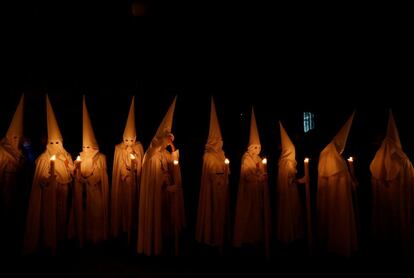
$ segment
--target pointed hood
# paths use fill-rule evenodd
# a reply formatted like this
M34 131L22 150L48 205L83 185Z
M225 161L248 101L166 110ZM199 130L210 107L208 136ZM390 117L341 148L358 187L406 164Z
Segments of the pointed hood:
M21 98L15 112L6 135L7 138L12 138L15 136L19 137L23 137L23 131L24 103L24 94L22 94Z
M123 137L124 138L132 138L136 137L135 115L135 96L132 97L130 108L127 121L124 132Z
M159 126L155 135L155 137L160 137L166 132L171 133L173 118L175 107L177 96L176 96L173 101L169 108L160 125Z
M341 155L345 148L348 136L352 123L355 112L354 111L350 117L338 133L328 145L324 148L320 154L318 166L318 175L322 177L326 177L331 176L343 171L347 171L347 166L345 161Z
M355 112L355 110L350 117L338 133L333 139L331 143L333 143L340 154L344 151L349 133L349 132L351 128Z
M253 107L252 106L251 122L250 131L249 146L254 145L261 145L258 131L256 122L255 115Z
M49 100L48 95L46 95L47 116L47 123L48 137L48 141L54 140L58 140L63 141L62 135L61 134L57 123L56 118Z
M399 135L395 122L392 111L390 109L389 115L387 131L386 137L390 140L394 142L399 148L402 148Z
M389 115L387 131L386 136L381 145L370 165L370 170L373 177L381 180L390 181L396 178L400 172L402 167L401 162L407 159L408 161L408 158L402 149L398 131L396 126L392 112L390 110Z
M98 146L94 133L90 119L86 104L85 97L84 95L83 98L83 146L90 146L96 148L98 148Z
M209 133L208 137L207 144L212 145L220 141L222 141L222 136L220 128L216 111L215 104L212 96L211 99L211 104L210 123Z
M282 150L281 155L280 157L284 159L295 160L295 147L290 139L283 126L281 122L279 121L280 130L281 140Z

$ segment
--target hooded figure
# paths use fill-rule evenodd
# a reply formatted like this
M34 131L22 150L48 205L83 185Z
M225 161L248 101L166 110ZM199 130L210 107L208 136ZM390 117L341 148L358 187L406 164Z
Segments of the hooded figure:
M229 198L228 177L229 171L228 166L225 162L225 154L222 148L223 142L214 102L212 97L211 102L210 126L208 138L203 159L203 163L201 184L196 231L196 240L203 243L213 246L218 246L221 250L225 240L228 235L229 227Z
M409 159L402 149L398 131L395 124L392 112L390 110L387 132L386 136L370 165L373 200L373 230L375 239L381 241L386 241L394 243L398 246L405 252L409 253L414 251L414 169Z
M185 225L183 195L181 184L181 175L179 161L179 151L175 149L173 143L174 137L171 130L176 100L175 98L152 140L150 145L145 154L143 162L139 208L138 242L137 247L137 251L146 255L159 255L167 251L169 245L175 250L175 254L178 254L179 237ZM166 150L168 146L172 148L172 154Z
M260 156L261 146L254 113L253 108L252 111L249 146L242 158L241 169L237 201L234 234L234 246L239 247L243 245L255 245L264 244L266 255L269 256L270 233L271 225L268 187L267 166Z
M303 238L304 234L303 226L302 209L298 184L296 177L297 170L296 169L297 162L295 156L295 147L286 132L281 122L279 122L280 128L281 141L282 149L278 165L277 194L277 219L276 232L277 240L284 244L288 244Z
M19 189L19 173L21 172L24 162L24 156L21 148L21 144L23 137L23 120L24 100L24 96L22 95L5 137L0 142L0 216L8 218L12 216L12 210L15 206L16 200L16 193Z
M144 153L142 145L139 141L136 141L135 112L135 97L133 97L131 103L127 121L123 136L123 142L115 146L112 180L111 197L111 234L114 238L127 234L128 243L130 243L133 232L136 232L137 224L138 199L143 155Z
M83 97L83 149L75 163L75 181L73 186L72 203L70 221L69 236L77 238L82 246L84 241L94 244L98 244L107 238L109 225L108 224L109 217L108 213L109 201L109 189L105 154L99 153L99 147L95 138L88 111L86 106L85 97Z
M317 212L318 237L323 251L330 254L344 256L350 256L357 248L357 233L354 206L353 193L355 187L355 183L348 168L346 161L341 155L344 150L349 132L353 121L354 112L339 132L328 145L324 148L320 154L318 166Z
M70 155L66 151L63 146L63 140L51 105L48 96L46 96L47 116L48 141L45 152L40 155L36 161L36 168L33 180L29 203L26 226L26 232L24 242L24 253L34 253L38 246L42 244L44 248L55 254L57 242L66 238L68 215L68 193L72 180L73 163Z

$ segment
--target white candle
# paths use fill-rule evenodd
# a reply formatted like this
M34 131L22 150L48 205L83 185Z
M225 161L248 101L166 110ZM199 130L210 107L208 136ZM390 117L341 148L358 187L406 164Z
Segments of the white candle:
M131 153L130 155L131 163L131 170L133 173L136 169L136 163L135 165L136 161L136 157L135 155Z
M309 183L309 158L306 157L304 160L304 164L305 178L305 182L308 183Z
M351 156L347 159L349 165L350 171L352 176L355 177L354 163L352 162L354 162L354 158Z
M310 197L310 187L309 166L309 161L310 159L306 157L304 160L305 181L306 200L307 216L307 227L308 247L311 255L313 251L312 232L311 210Z
M262 163L264 167L265 172L267 173L267 158L263 158L262 161Z
M55 165L56 155L52 155L50 159L50 173L51 177L54 177L55 175Z
M76 167L79 171L81 167L81 158L79 154L76 159Z
M227 177L229 170L229 164L230 162L228 158L225 158L224 162L225 164L224 169L224 173L225 177Z

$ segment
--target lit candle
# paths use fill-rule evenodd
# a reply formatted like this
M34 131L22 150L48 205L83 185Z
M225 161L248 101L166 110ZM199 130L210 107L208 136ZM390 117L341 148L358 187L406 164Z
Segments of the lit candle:
M224 173L225 177L227 177L229 170L229 164L230 162L228 158L225 158L224 162L225 164L224 169Z
M79 169L80 169L81 165L81 158L79 154L76 159L76 168Z
M354 162L353 164L354 160L352 156L350 156L347 160L349 165L350 171L352 176L355 177Z
M304 164L305 178L305 182L308 183L309 183L309 158L306 157L304 160Z
M136 169L136 163L135 165L136 160L135 162L136 156L134 154L130 153L131 165L131 170L133 173Z
M55 176L55 165L56 155L52 155L50 159L50 176L53 177Z
M312 225L311 214L310 193L310 188L309 167L309 161L310 159L306 157L304 160L305 181L306 201L307 221L307 228L308 246L310 254L312 254L313 250L312 233Z
M174 160L173 163L174 165L178 165L179 163L179 161L178 160Z
M267 173L267 158L263 158L262 161L262 163L264 167L265 172Z

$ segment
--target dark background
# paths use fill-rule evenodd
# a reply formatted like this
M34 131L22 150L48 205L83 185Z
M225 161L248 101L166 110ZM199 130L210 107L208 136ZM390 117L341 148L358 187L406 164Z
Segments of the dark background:
M65 254L55 260L25 259L11 266L22 265L42 273L52 274L62 269L72 268L68 275L84 273L119 276L211 275L221 266L228 275L244 274L246 269L260 276L267 270L275 273L299 263L319 275L336 268L354 270L361 266L368 269L378 261L392 259L393 266L399 265L399 253L389 253L385 258L378 258L375 247L371 246L369 229L370 214L369 165L386 131L388 110L392 109L398 126L403 147L409 158L414 158L411 103L412 81L412 58L409 39L396 33L393 28L372 22L359 26L351 15L335 26L306 12L305 6L282 15L284 10L276 9L273 17L250 16L259 10L273 11L270 6L244 5L234 6L216 3L196 4L146 2L145 17L133 17L130 1L121 1L116 4L29 3L22 5L13 5L11 11L19 16L8 21L2 39L0 90L0 133L5 134L21 93L25 93L25 134L31 141L36 156L45 150L42 140L46 135L45 94L49 94L63 137L66 150L75 158L82 147L82 95L86 95L87 104L101 152L107 155L110 176L114 146L121 141L131 99L135 95L137 136L146 149L174 96L178 95L173 127L176 147L180 149L185 201L188 224L182 258L137 258L132 252L114 243L99 251L66 253L71 263L66 262ZM203 152L208 133L210 106L210 96L214 96L224 140L224 149L231 162L231 211L233 220L241 157L248 144L251 106L255 107L263 154L268 156L272 207L274 213L276 171L280 143L278 125L280 119L296 145L299 176L303 174L303 156L311 157L312 193L312 209L315 210L316 171L318 154L332 138L355 109L356 113L344 156L356 156L355 166L360 185L359 191L361 250L356 259L347 260L307 256L304 242L287 250L273 243L271 262L265 262L261 255L251 251L236 251L228 246L224 258L194 243L194 229L197 210ZM316 129L308 135L303 133L303 111L315 112ZM235 15L235 18L196 17L210 11ZM316 26L308 24L307 17L323 23ZM296 20L303 14L307 14L306 19ZM208 272L199 271L209 265ZM250 13L240 16L239 11ZM17 244L11 253L16 254ZM326 259L331 266L326 268Z

